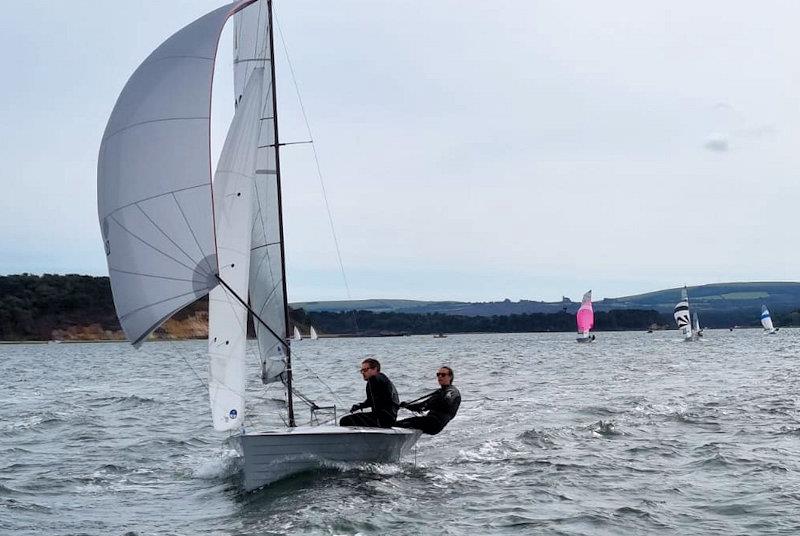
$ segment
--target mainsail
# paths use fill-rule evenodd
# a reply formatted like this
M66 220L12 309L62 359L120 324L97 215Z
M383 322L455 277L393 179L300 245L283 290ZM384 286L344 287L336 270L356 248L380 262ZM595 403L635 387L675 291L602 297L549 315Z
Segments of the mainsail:
M260 69L265 82L259 109L259 129L257 139L258 147L254 185L250 262L249 295L251 306L267 326L256 321L255 327L262 367L262 382L269 383L285 379L288 330L283 243L280 211L281 205L278 170L277 130L271 46L272 32L267 2L259 2L237 13L234 19L234 90L237 104L241 105L247 81Z
M129 339L137 345L174 313L208 293L217 285L218 264L213 217L210 153L210 101L214 64L220 32L229 16L256 0L242 0L212 11L171 36L144 61L129 79L114 107L101 142L98 161L98 212L116 310L122 327Z
M775 330L772 322L771 317L766 305L762 305L761 322L764 329L769 332L774 332Z
M309 334L310 339L315 340L319 339L318 338L318 335L314 327L312 325L310 328L310 336Z
M682 290L681 301L674 307L674 317L677 323L679 330L683 333L684 337L691 336L689 304L687 288L685 286Z
M591 290L584 294L581 305L576 315L577 327L578 333L585 335L587 335L593 326L594 318L591 297Z

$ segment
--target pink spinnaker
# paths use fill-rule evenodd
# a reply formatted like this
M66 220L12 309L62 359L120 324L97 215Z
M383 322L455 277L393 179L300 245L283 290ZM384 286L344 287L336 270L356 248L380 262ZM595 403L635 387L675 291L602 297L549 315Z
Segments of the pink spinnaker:
M577 313L577 327L579 333L588 333L593 326L594 320L591 297L591 289L583 297L582 303Z

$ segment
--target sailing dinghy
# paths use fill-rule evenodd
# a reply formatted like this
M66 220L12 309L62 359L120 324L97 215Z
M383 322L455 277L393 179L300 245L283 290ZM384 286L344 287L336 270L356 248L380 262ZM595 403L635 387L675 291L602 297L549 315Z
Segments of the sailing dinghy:
M316 340L318 339L318 335L314 327L312 326L310 326L310 334L309 338L312 340Z
M690 313L687 287L683 287L681 295L681 301L677 303L674 309L674 317L675 319L684 341L689 341L693 340L693 335L690 320Z
M693 312L692 317L692 333L693 337L699 340L699 338L703 337L703 331L700 325L699 320L699 316L697 312Z
M766 305L762 305L761 322L765 334L776 334L779 328L775 328L771 319L771 317Z
M578 336L576 340L580 343L584 343L594 341L595 337L589 333L592 327L593 327L594 319L591 296L591 290L590 290L584 294L581 305L577 313L576 317Z
M394 462L411 450L421 433L416 430L297 425L294 406L281 203L281 188L271 0L242 0L220 7L183 28L160 45L133 73L120 95L110 117L100 147L98 163L98 212L116 311L125 334L136 348L175 312L209 294L209 394L214 430L229 432L237 439L244 457L244 489L251 490L326 462ZM263 382L283 384L286 394L286 429L244 431L246 323L248 311L254 319ZM220 33L229 17L235 17L234 78L236 108L212 182L210 144L210 110L212 79Z

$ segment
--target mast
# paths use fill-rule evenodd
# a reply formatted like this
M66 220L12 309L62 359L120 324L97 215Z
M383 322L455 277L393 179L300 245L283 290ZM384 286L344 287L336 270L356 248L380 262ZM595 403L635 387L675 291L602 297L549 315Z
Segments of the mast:
M275 59L272 0L267 0L268 14L271 82L274 132L274 143L276 170L276 185L277 195L282 277L285 323L286 331L283 335L286 341L289 337L289 315L286 274L282 204L281 179L277 111L277 100L275 66ZM285 347L286 351L286 378L288 422L290 427L296 426L293 407L292 368L291 363L291 346L287 343Z

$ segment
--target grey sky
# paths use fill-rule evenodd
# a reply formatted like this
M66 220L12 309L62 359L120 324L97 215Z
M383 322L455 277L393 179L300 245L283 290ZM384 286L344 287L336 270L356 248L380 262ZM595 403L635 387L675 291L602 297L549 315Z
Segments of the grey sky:
M800 5L793 2L673 2L465 1L276 0L276 9L312 126L353 297L485 300L578 298L590 287L596 299L689 284L741 280L797 280L800 252L795 244L800 128L800 68L796 28ZM171 33L222 3L208 0L69 2L35 0L4 5L0 36L4 74L0 90L4 196L0 196L0 273L107 273L95 214L96 153L106 120L126 80L146 55ZM289 295L292 301L345 298L312 155L307 145L283 150ZM282 47L277 45L282 139L289 142L307 139ZM215 133L219 143L231 102L229 35L224 37L218 68Z

